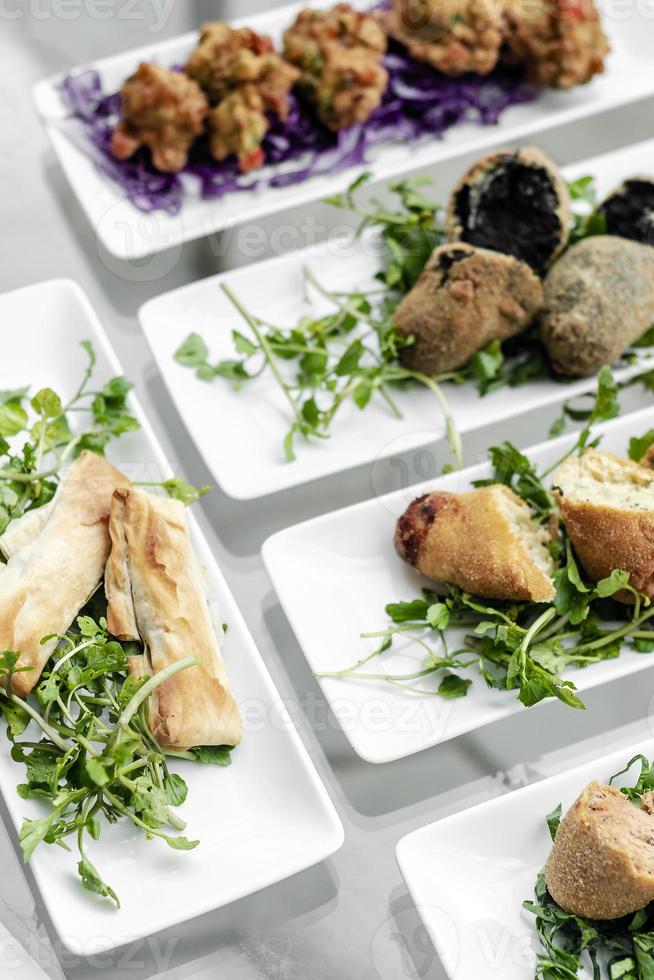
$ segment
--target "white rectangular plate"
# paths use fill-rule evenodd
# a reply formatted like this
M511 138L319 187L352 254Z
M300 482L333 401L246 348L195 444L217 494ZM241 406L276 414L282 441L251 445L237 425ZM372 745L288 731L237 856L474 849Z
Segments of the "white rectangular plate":
M280 325L291 326L305 313L321 314L333 309L327 301L315 300L309 308L305 299L303 268L307 265L323 285L335 290L366 289L383 261L376 240L366 237L361 242L349 237L206 279L155 298L141 307L140 320L160 372L187 428L213 476L227 494L238 499L253 499L360 465L432 444L443 437L444 427L435 398L428 390L416 387L396 395L404 418L397 421L381 400L373 400L363 413L351 403L345 404L333 424L331 438L307 444L298 440L296 461L286 464L281 443L289 426L288 407L276 383L268 376L247 383L239 392L221 378L209 384L197 380L193 371L174 362L173 354L192 330L201 334L209 345L212 360L235 357L231 329L249 331L219 287L224 281L255 314ZM472 384L443 386L458 429L462 433L580 394L596 387L594 377L561 384L543 378L514 389L504 388L481 399ZM569 179L588 173L596 176L600 194L604 194L628 175L654 171L654 139L644 143L588 160L564 170ZM654 364L654 358L643 356L640 365L615 373L620 380Z
M359 633L384 629L388 622L384 609L387 603L419 597L421 588L431 584L395 554L393 539L396 521L413 499L432 488L460 492L470 489L473 480L490 476L488 464L483 464L319 517L274 534L263 545L263 559L281 603L313 672L337 671L351 666L378 646L379 640L362 640ZM383 764L471 731L525 709L514 693L492 690L472 669L465 674L474 680L466 697L451 701L435 696L420 696L398 690L387 682L318 678L324 694L355 751L366 761ZM582 691L653 666L654 658L627 650L618 658L564 673ZM654 409L644 409L597 428L604 433L602 448L625 454L631 435L641 435L654 425ZM387 653L367 668L373 672L404 673L419 669L423 658L419 646L408 641L396 654ZM541 472L562 457L577 440L572 433L525 452Z
M544 819L560 802L565 812L591 780L606 781L638 753L654 756L654 740L649 738L581 766L435 822L400 839L395 853L408 889L450 980L496 977L506 980L533 980L536 952L542 952L533 924L535 917L521 908L523 900L532 900L535 881L549 854L552 842ZM615 785L627 785L623 776Z
M195 548L208 573L211 595L229 627L223 650L238 702L249 707L242 744L234 752L232 765L226 769L179 762L174 766L189 784L189 798L183 809L190 836L202 842L192 853L174 852L158 841L148 842L123 824L104 828L100 842L93 845L91 858L120 896L123 908L117 912L82 888L76 877L74 856L48 845L38 848L30 865L54 926L66 946L79 955L89 955L129 943L223 905L279 881L324 859L340 847L343 839L342 825L290 720L230 592L194 520L190 519ZM86 297L75 283L53 280L0 296L0 323L4 324L0 389L29 384L34 392L47 384L65 396L74 394L86 362L79 341L91 339L98 355L95 379L101 384L123 371ZM135 479L158 480L171 473L155 437L135 398L130 407L141 423L141 431L122 437L111 446L110 460ZM15 788L23 779L23 769L10 759L8 741L0 738L0 788L17 831L24 819L43 815L43 808L36 801L22 801Z
M60 126L67 113L59 92L60 75L40 82L34 90L34 99L61 164L91 224L107 249L120 258L142 257L225 228L327 196L346 187L354 175L352 169L330 176L319 176L291 187L234 193L214 202L187 195L180 213L172 217L160 211L150 216L137 211L116 185L100 174L84 151L74 145ZM471 152L480 152L501 140L512 142L554 127L581 120L654 93L654 77L650 69L654 24L638 4L625 8L604 0L604 26L612 45L606 73L587 85L566 92L544 91L536 102L507 109L496 127L483 127L469 122L453 127L443 139L411 144L382 144L369 159L378 180L432 165ZM154 60L166 66L184 62L197 41L196 32L81 66L99 70L105 92L116 91L142 60ZM303 6L326 7L325 0L312 0L263 13L239 22L278 39ZM370 2L356 0L353 6L369 8Z

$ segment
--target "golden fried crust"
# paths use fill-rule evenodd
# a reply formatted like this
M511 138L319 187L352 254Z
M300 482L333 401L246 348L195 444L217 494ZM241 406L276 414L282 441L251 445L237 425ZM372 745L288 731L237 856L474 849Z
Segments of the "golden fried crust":
M598 473L612 465L617 466L624 475L623 484L637 499L639 488L650 490L654 482L654 473L637 463L611 454L588 450L582 458L569 456L553 476L553 487L565 529L578 558L589 577L594 581L608 577L615 568L630 572L630 585L652 598L654 597L654 512L644 507L640 509L602 502L602 484L598 483L588 494L588 499L578 500L573 499L581 475L588 466ZM615 598L628 602L634 601L630 593L617 593Z
M605 235L587 238L573 246L549 271L545 280L544 306L541 316L541 330L544 345L555 371L567 375L588 375L596 373L602 366L611 364L650 327L654 318L654 249L647 245L614 236Z
M430 375L435 375L462 367L474 353L495 339L504 340L525 329L541 307L543 294L541 280L527 264L511 256L469 245L451 244L437 247L413 289L404 297L394 316L394 322L402 336L415 338L413 343L401 351L401 359L408 367Z
M232 695L209 611L199 566L192 548L183 505L176 501L134 490L116 492L112 506L112 539L116 549L109 570L108 621L125 634L132 630L134 618L145 649L143 657L130 657L130 671L138 676L155 674L172 664L191 656L199 657L200 664L180 672L159 686L150 700L150 725L154 736L162 746L181 749L204 745L237 745L241 736L241 721L238 708ZM129 578L125 583L125 568Z
M567 243L572 215L570 197L567 185L555 163L537 147L527 146L517 150L507 148L496 150L480 159L462 176L453 189L449 200L445 224L446 230L450 241L465 241L467 231L462 226L457 210L460 191L466 187L475 188L481 186L488 175L507 160L524 167L546 172L557 203L553 211L558 224L558 230L550 258L550 262L561 253Z
M413 502L397 522L395 544L398 555L427 577L439 582L452 584L475 595L502 600L550 601L554 595L552 580L535 563L518 531L513 527L503 508L506 503L518 508L524 518L531 519L527 505L508 488L501 485L493 485L461 494L438 491L424 495Z
M489 73L497 64L503 39L502 6L480 0L392 0L390 9L379 11L377 15L386 33L405 47L412 58L426 62L450 77L457 77L466 72Z
M110 549L108 523L112 494L116 488L129 486L129 480L103 458L92 452L83 452L71 466L63 479L44 526L32 525L35 536L14 551L6 565L0 565L0 651L20 652L19 667L29 667L29 671L13 674L12 691L24 697L33 689L57 643L56 639L41 645L42 637L56 633L64 633L100 583Z
M550 894L565 911L591 919L604 920L618 918L641 909L654 899L654 820L647 810L636 808L619 790L592 781L564 816L557 830L553 847L545 868L545 881Z
M535 84L564 89L589 82L594 76L604 71L604 60L609 50L608 40L603 32L599 12L592 0L506 0L503 5L506 60L525 64L527 80Z

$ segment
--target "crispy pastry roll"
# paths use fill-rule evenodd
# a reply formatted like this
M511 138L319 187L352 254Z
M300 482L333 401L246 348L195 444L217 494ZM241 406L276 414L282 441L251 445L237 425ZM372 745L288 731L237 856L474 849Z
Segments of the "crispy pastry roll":
M111 508L110 531L112 546L105 576L109 631L120 640L141 640L144 646L144 656L129 657L130 671L137 676L154 675L173 663L193 655L199 658L200 664L179 672L156 688L149 702L150 726L154 736L163 747L183 749L204 745L237 745L241 738L242 722L229 683L209 609L201 570L192 547L184 507L180 502L132 489L120 489L114 495Z
M0 652L11 651L21 653L17 666L31 668L13 675L12 688L17 695L25 696L33 689L56 645L56 639L42 645L40 641L46 635L65 632L101 582L111 543L107 529L113 490L130 485L128 479L103 458L92 452L83 452L67 471L45 515L36 511L9 526L0 544L9 558L8 563L0 566Z

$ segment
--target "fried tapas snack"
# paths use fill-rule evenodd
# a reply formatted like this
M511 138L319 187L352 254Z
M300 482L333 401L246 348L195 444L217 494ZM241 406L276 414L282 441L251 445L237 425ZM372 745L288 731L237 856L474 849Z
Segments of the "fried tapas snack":
M284 52L286 59L301 71L300 86L315 105L318 115L331 130L338 131L366 121L381 102L388 83L388 73L381 62L387 46L386 34L373 15L352 10L348 3L340 3L326 11L308 8L301 11L293 25L284 32Z
M237 156L241 170L245 172L262 165L265 155L261 145L270 124L268 114L273 113L284 121L288 116L290 105L289 98L291 89L299 77L299 71L275 52L271 39L248 28L233 29L223 22L210 22L202 27L199 43L186 65L186 73L201 86L212 106L209 117L210 148L215 159L222 160L233 154Z
M9 559L6 565L0 564L0 650L20 653L17 665L22 670L13 674L12 691L24 697L33 689L58 642L56 637L42 644L42 638L66 632L79 612L100 585L111 546L108 528L109 515L114 489L129 487L129 480L102 457L86 450L70 467L60 483L55 496L45 515L40 515L39 521L18 519L18 531L10 525L6 533ZM6 545L0 540L3 552Z
M141 63L138 69L124 84L121 90L121 118L112 135L111 150L116 159L129 159L142 146L147 146L151 152L153 165L160 171L172 173L180 171L186 165L191 144L204 130L209 107L207 99L199 86L182 72L173 71L153 64Z
M389 35L404 46L411 57L429 64L450 77L456 77L467 72L474 72L484 75L493 70L499 60L503 37L502 5L486 0L391 0L390 8L379 13L380 22Z
M105 585L108 607L107 619L109 631L120 640L141 640L144 649L143 656L129 657L130 672L137 676L154 675L173 663L195 654L200 663L174 675L159 685L149 699L149 720L152 733L162 747L185 749L206 745L237 745L241 738L242 724L238 708L233 696L220 650L216 629L210 614L202 572L192 546L184 505L178 501L133 489L121 489L113 495L110 520L111 552L106 570Z
M524 64L528 80L535 84L561 89L568 89L574 86L588 83L594 76L603 72L609 47L594 0L505 0L503 7L504 21L505 59Z
M473 354L494 340L505 340L526 328L542 306L543 290L541 280L528 265L512 256L473 246L454 243L436 248L412 290L402 300L394 316L394 323L401 335L414 340L400 351L402 362L412 369L434 376L465 366Z

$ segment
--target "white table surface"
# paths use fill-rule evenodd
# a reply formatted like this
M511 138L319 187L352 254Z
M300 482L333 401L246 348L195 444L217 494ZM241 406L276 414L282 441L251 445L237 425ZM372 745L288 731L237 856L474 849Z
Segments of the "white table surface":
M652 688L645 674L588 693L585 713L550 704L392 765L376 768L357 759L331 717L275 598L258 554L269 533L295 522L395 487L399 469L385 465L365 468L257 502L237 504L215 490L198 505L199 519L345 825L346 844L334 858L277 886L132 948L125 954L78 961L59 948L44 924L38 896L32 895L21 870L12 839L0 821L0 978L158 977L233 980L443 980L444 973L407 894L394 860L394 844L406 833L433 820L634 739L650 729ZM0 0L0 290L6 290L52 277L74 277L88 293L176 471L199 485L210 481L202 461L192 447L156 373L135 317L139 306L157 293L254 259L252 242L263 242L261 258L279 249L281 225L293 230L308 213L289 212L262 222L257 231L240 228L130 266L102 254L56 163L30 104L30 87L43 76L92 59L191 29L207 17L242 15L271 6L266 0L136 0ZM563 164L654 135L654 101L547 134L539 144ZM499 431L487 428L466 439L466 462L474 462L494 440L508 436L521 447L544 438L553 414L546 417L521 417ZM319 205L311 212L321 235L343 223L343 216ZM435 190L442 196L463 164L436 171ZM645 406L652 398L636 390L623 397L624 409ZM412 483L426 474L408 459Z

